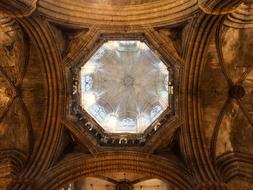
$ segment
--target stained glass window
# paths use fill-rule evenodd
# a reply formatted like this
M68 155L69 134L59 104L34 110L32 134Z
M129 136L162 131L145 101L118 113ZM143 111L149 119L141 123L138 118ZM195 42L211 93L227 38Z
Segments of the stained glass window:
M83 91L87 91L91 90L93 84L93 80L91 76L89 75L86 75L82 76L82 84L81 82Z
M127 118L122 120L121 119L120 126L123 127L133 127L137 124L136 123L133 119L129 118Z

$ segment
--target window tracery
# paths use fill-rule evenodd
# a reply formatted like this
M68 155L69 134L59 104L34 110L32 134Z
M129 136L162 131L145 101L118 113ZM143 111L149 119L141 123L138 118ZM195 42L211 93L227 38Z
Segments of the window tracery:
M82 91L88 91L92 89L93 83L93 79L91 75L85 75L83 76L82 77L82 83L81 81L82 87L80 87L84 90Z

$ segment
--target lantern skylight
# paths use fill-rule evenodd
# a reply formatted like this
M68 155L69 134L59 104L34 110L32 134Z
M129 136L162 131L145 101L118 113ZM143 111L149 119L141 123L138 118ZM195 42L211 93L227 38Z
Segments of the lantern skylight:
M169 88L170 74L166 65L159 58L144 42L138 41L108 41L102 45L88 61L82 66L80 75L81 79L80 91L81 97L81 106L107 133L142 133L169 107Z

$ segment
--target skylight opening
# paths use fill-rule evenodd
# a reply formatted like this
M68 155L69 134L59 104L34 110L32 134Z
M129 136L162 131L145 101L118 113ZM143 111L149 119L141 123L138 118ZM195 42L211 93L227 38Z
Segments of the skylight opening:
M143 133L167 108L169 104L169 94L168 90L169 76L169 72L166 65L159 58L145 43L135 40L129 41L109 41L103 44L95 53L81 68L81 104L84 110L90 114L105 131L109 133Z

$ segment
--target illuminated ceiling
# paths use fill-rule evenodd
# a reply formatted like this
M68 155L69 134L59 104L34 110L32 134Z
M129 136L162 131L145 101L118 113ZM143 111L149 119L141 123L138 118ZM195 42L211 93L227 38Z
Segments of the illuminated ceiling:
M162 61L152 51L144 42L136 41L110 41L103 44L87 62L81 67L81 103L83 108L104 128L106 132L115 133L141 133L167 109L169 105L169 90L173 93L171 84L169 87L169 73L168 69Z

